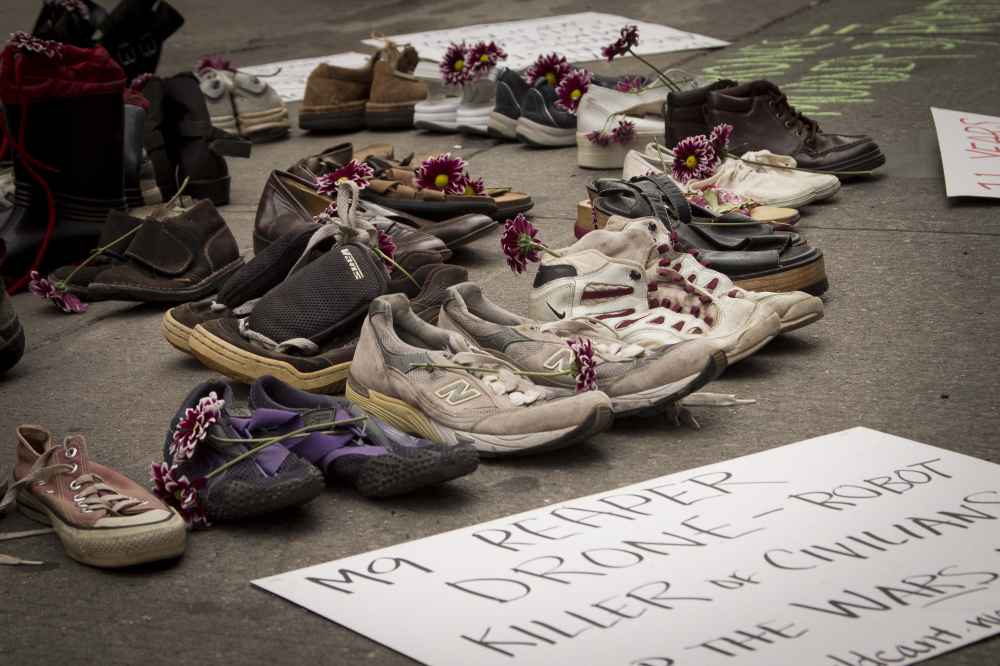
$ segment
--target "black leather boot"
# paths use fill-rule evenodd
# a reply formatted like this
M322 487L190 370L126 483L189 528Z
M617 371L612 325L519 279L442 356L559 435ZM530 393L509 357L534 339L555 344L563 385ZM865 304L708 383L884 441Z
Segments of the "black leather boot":
M163 101L159 131L175 178L173 191L188 178L190 179L184 193L196 199L210 199L216 206L229 203L230 178L224 156L250 157L251 143L212 125L205 99L196 76L190 72L183 72L162 81ZM154 158L150 151L159 183L162 158ZM173 194L161 188L165 200ZM155 141L147 141L147 152ZM153 80L143 93L151 90ZM152 102L150 120L153 121Z
M90 0L82 0L85 10L77 8L69 10L58 4L44 3L32 32L33 36L82 48L92 48L94 44L92 37L108 15L105 9Z
M123 95L115 94L91 95L27 103L24 149L32 158L56 170L51 171L34 166L51 190L55 201L56 217L48 248L39 267L40 272L87 257L89 250L95 247L109 211L125 209L123 185ZM14 150L15 206L0 226L0 237L7 242L7 256L3 269L5 275L19 279L30 269L41 249L49 224L49 206L43 187L27 170L18 151ZM24 107L13 103L4 108L7 126L16 137L23 121Z
M169 200L177 191L176 175L167 150L163 129L165 121L164 110L165 89L163 81L157 77L147 81L140 90L141 94L145 97L149 104L149 109L144 122L143 143L148 156L153 165L157 183L164 201Z
M100 25L102 35L99 42L121 66L129 80L142 74L155 72L164 41L184 24L184 18L164 0L122 0Z
M146 111L142 106L132 103L124 104L123 166L124 192L128 208L131 209L143 206L145 202L143 196L140 173L142 165L144 129L146 118Z

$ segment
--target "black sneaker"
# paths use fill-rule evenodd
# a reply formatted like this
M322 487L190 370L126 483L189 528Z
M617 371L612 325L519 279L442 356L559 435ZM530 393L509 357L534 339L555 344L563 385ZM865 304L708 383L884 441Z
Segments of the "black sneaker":
M503 67L498 75L496 83L496 102L488 124L488 134L498 138L515 139L517 124L522 111L522 100L531 88L525 79L512 70Z
M475 448L468 444L447 445L435 443L406 434L378 419L343 397L318 395L299 390L268 374L257 379L251 387L250 405L254 410L265 409L295 412L301 415L303 424L310 425L356 417L368 417L353 428L354 436L345 447L331 453L324 452L324 457L318 463L324 475L354 485L365 497L391 497L470 474L478 467L479 457Z
M13 307L12 302L5 289L0 284L0 374L4 373L18 363L24 353L25 341L24 330ZM0 238L0 265L2 265L6 249L6 243Z
M205 487L198 490L198 505L210 521L253 517L305 503L316 497L325 487L322 476L315 466L276 444L229 467L206 481ZM219 441L249 439L248 434L237 427L240 422L232 419L248 419L252 414L247 406L235 403L231 387L223 381L209 381L198 386L189 394L171 422L164 446L164 461L172 468L175 457L175 435L181 436L190 431L192 418L198 411L209 412L201 401L212 396L224 402L217 420L211 425L207 436L195 444L192 454L177 466L176 476L186 476L189 482L195 483L250 450L253 444Z

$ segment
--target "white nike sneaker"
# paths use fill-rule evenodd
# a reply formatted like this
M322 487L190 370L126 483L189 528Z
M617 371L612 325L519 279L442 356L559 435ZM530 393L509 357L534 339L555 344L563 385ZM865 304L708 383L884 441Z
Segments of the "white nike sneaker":
M544 254L531 291L528 313L529 318L541 321L583 317L600 329L600 335L610 336L625 342L653 341L669 344L700 337L714 341L724 350L729 364L738 361L758 350L778 334L781 320L768 305L737 299L715 300L708 292L693 285L652 281L647 266L657 264L659 253L653 234L641 224L626 231L592 231L572 246L558 251L562 258Z
M636 229L644 229L653 237L660 257L652 257L647 263L647 273L652 281L658 284L682 285L695 287L691 294L708 295L717 303L725 303L731 299L740 300L766 305L780 317L780 334L801 328L822 318L824 314L824 305L820 298L800 291L784 292L754 292L737 287L727 276L708 267L695 256L675 247L671 234L656 217L631 219L620 216L611 216L607 222L604 229L610 232L624 232ZM677 292L673 290L664 290L664 294Z
M580 167L595 169L614 169L622 167L627 153L632 148L655 140L663 145L664 125L661 114L661 109L671 88L662 86L636 93L621 92L593 84L582 98L577 113L576 141L578 148L578 163ZM607 147L592 143L587 137L590 132L605 130L609 133L617 124L617 118L623 116L635 125L636 138L626 146L612 141ZM692 89L711 83L706 79L702 79L681 70L670 70L665 73L672 81L679 81L678 86L682 89Z
M458 108L456 116L456 122L459 131L466 133L489 135L488 128L490 117L496 105L496 81L498 69L494 67L490 69L488 75L466 85L461 104Z
M703 179L691 179L685 183L675 182L684 194L695 194L710 185L754 200L764 206L791 208L798 208L814 201L818 195L816 189L811 183L799 178L792 178L776 173L780 170L767 168L761 171L738 159L728 158L718 165L710 177ZM673 153L664 147L650 142L641 157L649 164L649 168L661 170L663 162L667 167L666 173L670 176L670 168L673 158ZM630 170L642 169L637 159L632 159L630 163Z

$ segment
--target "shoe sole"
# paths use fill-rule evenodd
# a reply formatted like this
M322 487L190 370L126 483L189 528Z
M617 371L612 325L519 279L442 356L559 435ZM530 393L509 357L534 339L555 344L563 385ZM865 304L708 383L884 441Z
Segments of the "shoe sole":
M629 146L637 142L641 145L654 142L654 138L660 145L664 145L664 136L662 132L647 132L637 133L636 139L630 144L625 146L615 143L607 147L601 147L591 143L584 133L577 131L576 136L576 144L578 148L578 165L583 168L594 169L622 169L627 155L630 150Z
M451 444L470 443L478 450L481 457L492 457L504 455L528 455L545 452L569 446L611 427L614 420L614 414L611 408L605 405L596 407L578 426L517 436L491 435L458 430L433 421L416 408L401 400L381 394L366 387L349 374L346 391L347 398L378 418L398 429L433 442Z
M246 384L251 384L262 375L270 374L298 389L320 394L331 394L343 392L351 362L335 365L325 369L309 373L303 373L289 363L255 355L210 334L200 325L195 327L188 340L190 353L211 369Z
M187 530L182 518L171 510L171 518L153 524L128 527L102 529L73 527L63 521L43 504L33 497L27 489L22 489L16 500L20 512L33 520L53 527L59 537L66 552L72 559L91 566L106 568L118 568L179 557L185 551Z
M521 117L517 122L515 135L516 139L528 145L542 148L572 146L576 141L576 128L559 128L547 126Z
M319 470L315 465L309 464L307 476L292 479L262 488L240 481L233 481L228 484L221 500L210 499L204 490L198 492L200 506L204 507L207 518L211 521L236 520L260 516L307 503L322 493L325 483Z
M810 299L792 307L786 314L782 320L779 333L785 333L802 328L823 318L824 314L821 301L819 310L815 309L814 299ZM810 311L799 314L795 311L804 309L810 309Z
M189 340L194 330L185 326L172 317L169 310L164 315L161 325L161 332L168 343L176 349L188 355L193 355L190 347Z
M227 205L230 200L230 193L231 177L228 175L217 179L203 180L189 180L183 194L189 196L193 199L210 199L215 206Z
M832 172L840 178L850 178L854 176L841 176L836 172L847 171L869 171L875 169L884 165L886 161L884 154L879 150L867 155L859 157L852 161L828 167L824 170Z
M457 128L460 133L488 136L489 134L489 129L487 124L479 125L467 124L459 123Z
M107 283L91 283L89 288L94 298L105 300L176 303L180 304L199 300L214 292L220 287L236 272L244 265L243 257L213 274L195 286L184 290L162 290Z
M769 274L739 279L731 278L735 285L749 291L762 291L777 292L802 291L818 297L828 289L828 282L825 271L825 260L823 256L805 265L787 270L779 269Z
M369 129L410 129L414 127L414 110L412 105L406 108L396 109L381 111L365 111L364 118L365 127Z
M815 197L812 202L820 201L832 196L838 192L841 186L841 183L838 179L836 182L825 188L816 190Z
M445 133L454 133L458 132L458 126L454 116L447 120L443 120L443 116L436 118L435 117L419 116L415 114L413 121L413 128Z
M616 419L638 415L653 416L665 412L669 404L677 401L698 390L721 375L728 365L725 352L721 349L716 349L711 354L704 368L698 373L663 387L626 396L611 398Z
M447 457L435 451L423 451L412 457L403 457L391 454L372 457L362 468L355 484L364 497L381 498L396 496L467 475L476 470L479 463L479 456L472 447L460 447Z
M239 129L238 134L248 140L257 143L273 140L285 136L290 130L291 126L286 107L244 114L240 114L237 118Z
M0 375L16 365L22 357L25 349L25 336L23 327L20 323L16 311L3 329L4 337L8 341L0 347ZM12 330L15 332L12 335L8 332Z
M498 138L512 140L516 139L516 131L518 119L514 119L497 112L492 112L487 126L489 135Z
M300 112L298 123L300 129L321 132L334 132L359 130L365 128L365 112L363 107L346 111L304 115Z
M533 208L534 202L530 200L528 203L516 206L507 207L499 210L489 215L493 219L499 222L500 220L507 221L519 214L524 213Z
M780 317L773 311L770 315L753 327L743 333L734 349L726 353L728 364L731 365L746 358L759 350L775 338L780 332L781 325Z

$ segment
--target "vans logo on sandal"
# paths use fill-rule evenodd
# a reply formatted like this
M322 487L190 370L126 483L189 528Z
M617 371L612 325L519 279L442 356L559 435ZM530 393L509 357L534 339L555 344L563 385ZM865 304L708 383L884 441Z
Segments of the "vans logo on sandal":
M348 263L356 280L361 280L364 276L357 262L348 248L342 248L341 251Z
M464 380L458 380L434 392L436 396L444 399L450 406L455 406L473 399L481 395L481 392L476 389L472 388L468 382Z

